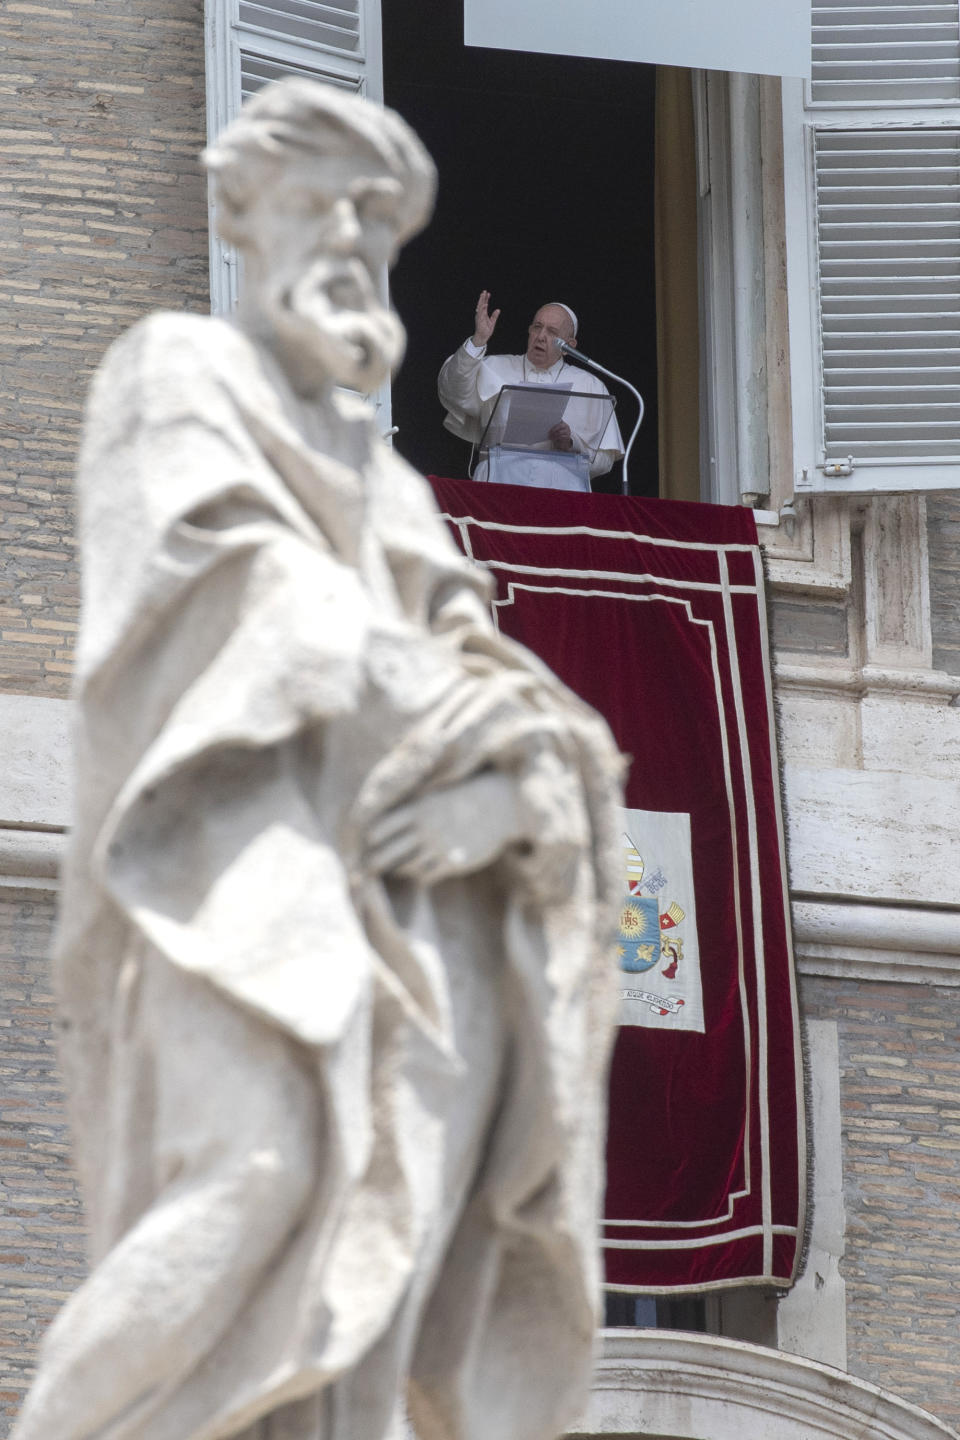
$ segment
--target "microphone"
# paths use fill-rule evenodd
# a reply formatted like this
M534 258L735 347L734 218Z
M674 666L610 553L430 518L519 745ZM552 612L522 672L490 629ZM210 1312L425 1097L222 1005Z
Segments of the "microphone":
M628 463L630 452L644 416L644 403L642 397L632 384L623 377L607 369L587 356L581 351L555 335L554 344L564 357L579 361L598 373L626 387L637 400L639 407L639 414L624 453L622 469L622 494L628 495Z
M589 364L594 363L589 358L576 348L570 345L558 336L554 336L554 343L563 355L579 359Z

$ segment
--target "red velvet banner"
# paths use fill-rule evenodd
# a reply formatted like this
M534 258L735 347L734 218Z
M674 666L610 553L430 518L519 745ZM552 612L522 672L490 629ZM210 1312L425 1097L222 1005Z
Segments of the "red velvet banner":
M497 581L495 612L500 628L535 651L568 685L605 715L622 749L631 757L624 816L624 902L620 932L621 1027L611 1070L605 1246L610 1287L658 1293L752 1283L787 1285L794 1277L803 1228L804 1111L761 561L752 513L745 509L551 491L433 479L434 494L464 552L490 569Z

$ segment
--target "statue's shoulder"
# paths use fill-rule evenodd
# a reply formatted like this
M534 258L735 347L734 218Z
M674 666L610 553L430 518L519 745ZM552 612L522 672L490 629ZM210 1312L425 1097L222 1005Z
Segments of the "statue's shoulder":
M88 428L110 430L134 417L142 423L166 424L175 418L203 410L211 414L224 406L232 408L233 398L257 371L259 362L247 337L229 322L216 317L174 312L155 312L133 325L110 346L95 376L88 397L86 418Z
M217 317L179 312L158 311L147 316L130 327L108 350L100 371L130 374L132 370L139 380L147 370L159 370L167 373L183 365L191 373L201 368L217 371L227 370L237 355L249 350L249 341L229 322Z

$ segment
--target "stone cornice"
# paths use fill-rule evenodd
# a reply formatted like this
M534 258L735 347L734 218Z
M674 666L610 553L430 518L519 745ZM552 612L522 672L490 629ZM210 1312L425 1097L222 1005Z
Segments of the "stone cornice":
M586 1416L572 1433L578 1437L630 1434L668 1436L673 1440L742 1440L746 1436L763 1436L765 1440L875 1440L958 1440L956 1431L929 1414L870 1383L824 1365L770 1349L711 1336L683 1332L614 1330L605 1332Z
M899 694L908 700L926 696L933 700L951 700L960 693L960 677L929 669L902 669L868 664L858 667L830 662L800 663L777 656L774 662L774 680L777 691L793 690L832 693L858 697L874 692Z
M794 896L792 903L794 941L798 972L802 973L840 978L960 986L960 911L951 907L942 909L847 902Z
M0 821L0 891L29 891L43 893L55 893L59 888L58 877L66 840L65 834L61 830L5 825Z

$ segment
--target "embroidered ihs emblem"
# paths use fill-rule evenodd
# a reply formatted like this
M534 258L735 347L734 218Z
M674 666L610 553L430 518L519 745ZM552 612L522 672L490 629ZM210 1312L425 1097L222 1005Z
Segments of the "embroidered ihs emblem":
M620 914L620 940L618 951L622 970L632 973L642 973L656 965L660 956L659 912L656 899L628 893Z
M654 969L663 957L665 963L664 976L669 979L675 978L683 949L682 938L673 934L685 917L684 909L674 900L662 906L658 893L669 884L661 867L648 874L645 860L629 835L625 835L624 861L625 865L626 894L620 917L620 931L617 952L621 969L634 974Z

